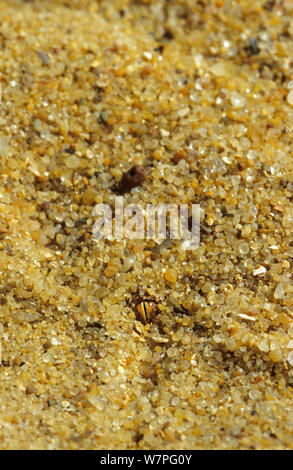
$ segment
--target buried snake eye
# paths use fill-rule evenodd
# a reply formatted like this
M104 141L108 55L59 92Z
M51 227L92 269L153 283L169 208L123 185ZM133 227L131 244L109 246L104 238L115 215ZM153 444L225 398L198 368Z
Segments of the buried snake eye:
M145 322L146 322L150 321L152 313L153 312L155 307L155 303L154 302L142 301L144 302L140 302L136 307L137 311L139 314L141 319Z

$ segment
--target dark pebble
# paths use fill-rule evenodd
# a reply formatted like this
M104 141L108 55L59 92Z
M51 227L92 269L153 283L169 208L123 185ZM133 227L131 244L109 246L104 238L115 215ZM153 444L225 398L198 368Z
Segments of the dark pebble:
M132 189L134 187L141 185L144 180L146 179L147 173L144 167L140 165L134 165L128 172L124 173L120 182L118 185L118 190L123 193L128 191Z
M250 38L249 42L252 55L256 55L259 54L260 51L258 46L257 39L255 38Z
M27 386L25 392L27 395L36 394L37 392L36 388L33 386L29 386L31 385Z
M38 53L38 55L41 61L44 65L49 65L50 63L50 58L46 52L39 50Z

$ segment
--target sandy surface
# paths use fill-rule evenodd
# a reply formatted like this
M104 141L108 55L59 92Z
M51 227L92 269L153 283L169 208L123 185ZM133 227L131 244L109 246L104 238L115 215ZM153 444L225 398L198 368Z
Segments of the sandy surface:
M0 330L2 356L0 398L0 447L4 449L292 449L293 317L292 257L293 197L293 97L289 90L293 74L293 3L288 1L155 0L135 1L24 1L0 0L0 81L1 85L0 130ZM143 166L147 175L140 185L124 192L125 203L196 203L201 205L201 245L196 251L183 251L177 241L129 240L92 240L93 208L97 202L112 205L124 174L135 165ZM144 300L156 304L147 323L143 321L136 307Z

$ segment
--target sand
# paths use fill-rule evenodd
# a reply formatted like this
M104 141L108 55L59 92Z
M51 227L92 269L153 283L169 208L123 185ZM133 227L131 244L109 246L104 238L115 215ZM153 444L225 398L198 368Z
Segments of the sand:
M1 89L0 126L0 338L1 344L0 449L292 449L293 328L292 239L293 217L293 101L291 88L293 76L293 3L288 1L238 0L60 1L24 1L0 0L0 79ZM104 203L113 208L122 185L125 204L201 204L201 242L199 248L190 251L182 250L179 240L95 240L92 234L94 205ZM129 188L125 174L138 164L143 175Z

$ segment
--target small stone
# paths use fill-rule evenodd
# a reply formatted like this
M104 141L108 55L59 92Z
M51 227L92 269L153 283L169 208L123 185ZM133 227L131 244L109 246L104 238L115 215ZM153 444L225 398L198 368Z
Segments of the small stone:
M254 150L249 150L247 154L247 158L250 160L255 160L257 157L257 152Z
M101 411L103 410L105 406L104 401L105 399L97 395L91 394L90 393L87 397L88 400L91 405Z
M293 351L290 351L287 357L287 360L290 366L293 366Z
M249 247L248 243L244 242L239 245L239 250L240 254L245 255L249 253Z
M94 202L97 195L96 191L90 188L89 188L83 193L82 198L82 200L83 204L88 205L92 204Z
M143 58L148 61L151 61L152 59L152 54L151 52L147 52L147 51L143 53Z
M287 97L287 100L290 105L293 105L293 90L291 91L290 91Z
M167 269L167 271L165 273L165 278L167 282L171 283L175 283L177 279L177 271L173 270L175 269L169 268L171 269Z
M259 54L260 50L259 51L258 43L256 38L250 38L249 43L252 56L253 55L255 55Z
M256 321L256 318L255 317L240 313L241 314L236 315L240 318L248 321Z
M293 218L291 214L287 214L283 216L282 221L282 226L285 228L292 228L293 226Z
M50 63L50 59L49 55L45 52L41 50L39 50L38 53L38 55L40 59L44 65L49 65Z
M136 259L136 255L134 254L133 254L129 256L125 258L124 259L123 263L124 265L124 269L126 273L133 265Z
M278 284L278 285L274 292L274 298L278 300L279 299L283 299L285 294L284 289L282 285L283 284Z
M176 164L178 164L180 160L185 159L187 158L188 154L185 149L181 148L182 149L177 150L174 155L172 159L172 161Z
M100 63L100 60L96 58L97 59L92 60L94 61L90 63L92 64L90 64L92 68L96 68L99 67Z
M18 314L17 321L20 323L30 323L36 321L37 317L37 315L33 313L27 312L21 312Z
M182 110L178 111L178 114L179 118L182 118L188 115L190 111L191 110L187 107L188 108L180 109Z
M101 123L106 124L108 124L109 114L109 112L105 110L103 110L100 114L100 115L99 119Z
M253 275L256 276L263 274L267 273L266 272L266 268L262 266L261 266L258 268L253 270Z
M258 345L259 350L266 353L269 352L269 347L266 341L264 340L262 340Z
M37 389L33 386L32 385L28 385L25 390L25 393L28 395L35 394L37 393Z
M51 348L52 347L52 343L51 343L50 339L46 341L43 345L44 350L47 350Z
M128 191L134 187L141 185L144 180L146 179L147 173L144 167L140 165L134 165L128 172L124 173L120 182L118 185L118 189L123 193Z
M218 77L223 76L223 77L227 76L228 72L226 65L224 61L220 61L211 66L211 69L210 69L213 74Z
M8 153L10 144L10 139L7 137L3 137L1 138L0 139L0 156L2 157L6 157Z
M261 392L258 390L250 390L248 393L250 399L254 400L262 398L261 397Z
M143 77L151 75L151 74L153 71L153 69L151 65L146 65L143 67L142 68L140 72L141 76Z
M56 236L56 242L61 248L65 248L66 242L66 236L64 234L58 233Z
M164 129L162 129L160 130L162 137L169 137L170 133L170 132Z
M270 350L269 356L272 361L276 363L279 362L281 362L282 358L282 353L281 349L277 348L271 351Z
M105 276L109 278L115 275L116 273L117 275L118 270L116 266L110 265L106 267L104 271Z
M34 128L37 132L41 132L42 128L42 121L41 123L40 119L35 119L33 124Z
M50 202L48 201L44 201L44 202L38 205L37 208L38 211L47 213L49 211L50 207Z
M71 169L75 169L79 168L80 164L80 161L78 157L74 155L72 155L68 157L65 162L66 166Z
M46 363L51 363L53 360L53 356L49 353L44 353L42 356L42 361Z
M157 342L158 343L168 343L169 341L169 339L167 338L156 336L155 335L151 337L153 341Z
M209 217L208 216L206 220L207 224L207 225L212 226L214 223L214 218L210 216Z
M237 109L242 108L245 104L245 99L243 96L236 92L233 92L232 91L230 100L233 107Z
M69 402L66 400L65 400L61 402L61 404L63 408L69 408L70 406L70 402Z

